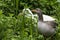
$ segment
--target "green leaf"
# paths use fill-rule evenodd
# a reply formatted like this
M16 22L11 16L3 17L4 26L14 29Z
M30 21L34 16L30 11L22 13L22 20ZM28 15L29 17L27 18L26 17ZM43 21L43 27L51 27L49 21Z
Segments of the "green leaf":
M0 15L3 13L1 9L0 11Z

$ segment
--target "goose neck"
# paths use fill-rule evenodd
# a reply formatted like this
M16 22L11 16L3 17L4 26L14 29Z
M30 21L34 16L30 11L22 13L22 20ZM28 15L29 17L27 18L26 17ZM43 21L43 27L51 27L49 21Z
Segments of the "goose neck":
M42 13L38 13L38 19L41 21L43 21L43 17Z

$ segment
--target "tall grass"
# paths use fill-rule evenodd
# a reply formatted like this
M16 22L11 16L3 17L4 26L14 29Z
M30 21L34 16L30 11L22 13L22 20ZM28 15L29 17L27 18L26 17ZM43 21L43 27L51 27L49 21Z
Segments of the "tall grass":
M41 8L44 14L46 14L56 18L56 21L58 24L57 32L55 36L54 35L54 40L60 40L60 2L57 2L57 0L49 0L51 1L47 0L0 0L0 40L44 40L44 39L43 35L39 34L37 28L37 16L34 16L34 18L31 17L33 17L32 14L29 13L26 9L27 8L33 9L39 7L37 8ZM25 11L23 13L23 9L25 8ZM34 15L34 14L33 13L33 15Z

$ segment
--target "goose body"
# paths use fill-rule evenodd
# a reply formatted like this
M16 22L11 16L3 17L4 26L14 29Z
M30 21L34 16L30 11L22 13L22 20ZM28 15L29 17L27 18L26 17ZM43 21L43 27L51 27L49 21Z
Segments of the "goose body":
M45 37L49 37L53 36L56 32L56 28L57 24L55 21L55 19L47 15L42 14L41 10L37 8L37 9L31 11L37 13L38 17L38 30L40 34L41 32L44 36Z
M49 21L47 25L47 22L44 22L38 21L38 28L39 32L43 34L45 37L49 37L55 34L56 32L56 28L54 27L51 26L53 25L50 25Z

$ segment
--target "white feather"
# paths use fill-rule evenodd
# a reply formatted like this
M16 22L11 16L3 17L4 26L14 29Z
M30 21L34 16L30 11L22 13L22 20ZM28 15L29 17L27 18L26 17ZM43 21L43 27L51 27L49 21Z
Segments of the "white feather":
M46 21L54 21L55 19L53 17L46 15L43 14L43 20Z

